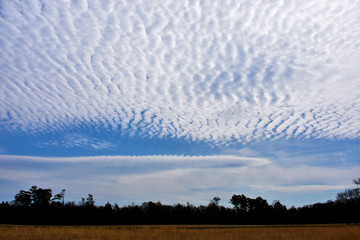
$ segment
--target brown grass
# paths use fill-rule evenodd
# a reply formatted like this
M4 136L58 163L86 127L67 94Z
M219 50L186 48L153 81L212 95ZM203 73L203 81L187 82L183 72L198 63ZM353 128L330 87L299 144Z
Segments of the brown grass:
M45 239L60 240L67 239L82 239L87 240L96 239L113 240L117 239L122 240L149 240L153 239L160 240L218 240L270 240L274 239L279 240L322 240L360 240L360 226L351 225L315 225L263 226L83 226L79 227L65 226L26 226L0 225L0 239L12 240L13 239Z

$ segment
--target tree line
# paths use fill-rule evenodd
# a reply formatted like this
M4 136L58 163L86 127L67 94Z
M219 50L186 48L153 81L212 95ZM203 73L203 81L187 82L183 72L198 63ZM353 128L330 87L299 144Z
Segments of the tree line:
M28 191L22 190L14 196L14 200L10 202L1 202L0 207L0 224L12 224L91 225L132 224L291 224L314 223L358 223L360 219L360 178L353 180L356 187L337 194L336 200L323 203L317 203L296 208L294 207L288 208L279 201L275 201L271 204L261 197L251 198L244 195L234 194L229 201L233 207L226 207L219 205L221 198L215 197L206 205L195 206L189 203L183 204L166 205L159 202L145 202L139 205L134 204L121 207L116 203L112 205L108 202L103 206L95 205L94 195L90 194L79 202L65 202L65 189L53 196L51 189L45 189L32 186Z

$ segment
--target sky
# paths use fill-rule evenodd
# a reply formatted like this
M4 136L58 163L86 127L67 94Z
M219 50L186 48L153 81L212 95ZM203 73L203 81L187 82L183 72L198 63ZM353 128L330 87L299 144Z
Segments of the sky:
M220 204L228 206L232 194L244 194L249 197L261 196L271 203L277 199L287 206L301 206L335 199L337 193L353 187L352 179L360 177L360 0L223 0L152 0L119 1L115 0L62 0L56 1L34 0L3 0L0 6L0 201L11 201L20 190L26 190L35 185L42 188L51 188L55 194L66 188L65 200L78 202L89 194L93 194L96 204L115 203L120 205L137 204L147 201L160 201L165 204L189 203L206 205L215 195L221 198Z

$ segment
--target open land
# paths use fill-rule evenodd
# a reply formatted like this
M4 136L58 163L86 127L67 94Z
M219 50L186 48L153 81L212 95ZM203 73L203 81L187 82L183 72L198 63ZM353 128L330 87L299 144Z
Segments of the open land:
M164 240L170 239L173 240L206 240L238 240L264 240L262 239L270 240L274 239L279 240L286 240L290 239L295 240L301 239L312 240L331 240L356 240L360 239L360 225L353 225L337 224L335 225L270 225L260 226L212 225L156 225L134 226L30 226L8 225L0 225L0 239L9 240L22 239L26 240L45 239L59 240L68 239L88 239L98 239L111 240L116 239L123 240L147 240L151 239Z

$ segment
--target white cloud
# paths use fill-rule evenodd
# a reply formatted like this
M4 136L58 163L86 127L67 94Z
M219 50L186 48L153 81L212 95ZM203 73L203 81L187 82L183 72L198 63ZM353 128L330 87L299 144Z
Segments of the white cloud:
M224 166L227 164L242 165L246 165L255 167L270 164L269 160L265 158L245 157L241 157L233 155L222 155L194 156L172 155L154 155L132 156L95 156L73 157L45 157L35 156L13 155L0 155L0 161L26 161L39 162L62 163L74 163L81 162L85 163L98 162L106 162L114 164L133 163L142 164L147 163L156 164L154 163L163 164L168 164L176 166L180 164L185 164L187 163L194 167L199 167L212 168Z
M187 137L197 140L220 141L232 138L242 141L258 139L304 137L359 139L360 107L360 72L358 68L360 51L360 1L261 1L140 1L136 2L102 1L96 3L71 1L44 2L33 0L24 2L6 1L0 4L0 120L2 129L35 133L61 130L73 126L97 126L134 134L153 136Z

